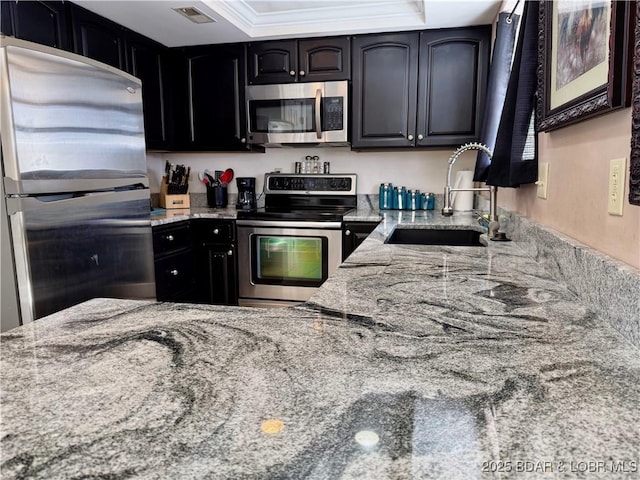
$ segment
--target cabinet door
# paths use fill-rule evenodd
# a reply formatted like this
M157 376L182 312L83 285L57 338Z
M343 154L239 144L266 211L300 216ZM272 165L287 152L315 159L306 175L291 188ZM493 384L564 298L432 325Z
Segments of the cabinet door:
M71 3L70 7L73 36L73 48L75 52L123 70L126 68L125 53L125 30L117 24Z
M15 0L11 2L3 0L0 3L0 32L7 36L14 36L13 27L10 10L10 3L12 4L16 3Z
M354 38L352 42L353 52L353 103L352 126L352 148L378 147L410 147L414 145L416 113L418 63L418 42L419 38L417 33L374 35Z
M195 288L194 283L194 276L193 251L189 249L176 254L163 257L155 261L156 295L158 301L193 301L193 297Z
M334 38L327 38L307 40L300 40L298 44L298 81L302 82L321 81L329 81L350 80L350 39L347 37L336 37Z
M248 84L254 84L290 83L296 81L297 63L297 40L284 40L282 41L273 41L254 43L248 44Z
M188 150L227 151L249 151L246 141L246 123L244 93L244 70L245 58L243 45L226 45L202 47L183 50L176 62L177 81L174 90L175 129L181 129L177 135L178 148ZM184 92L182 97L178 96L180 91Z
M238 305L237 280L237 271L235 250L235 246L231 244L226 245L220 244L202 244L199 250L197 259L198 263L198 284L201 295L200 301L211 304L234 305Z
M172 254L180 251L192 248L193 242L191 223L186 221L152 227L153 239L154 256L157 258L161 256Z
M166 120L167 116L165 109L165 66L163 53L164 47L142 36L128 31L127 40L127 56L128 62L127 71L142 81L143 108L146 144L148 149L166 149L168 144Z
M2 31L9 35L13 35L18 38L61 49L70 50L70 44L67 32L68 25L64 2L58 1L45 2L37 1L16 1L6 2L2 1Z
M342 260L344 261L369 235L376 227L379 222L344 222L342 230L343 234L342 239Z
M420 33L420 69L419 76L417 146L456 146L479 139L489 66L489 49L491 38L491 26L458 29L426 31Z

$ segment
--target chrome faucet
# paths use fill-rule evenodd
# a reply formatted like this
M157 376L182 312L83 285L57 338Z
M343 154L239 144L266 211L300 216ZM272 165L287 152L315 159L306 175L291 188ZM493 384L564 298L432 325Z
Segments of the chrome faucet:
M451 197L451 192L470 191L487 191L490 195L490 200L488 234L489 238L493 240L505 240L504 234L499 232L500 226L497 213L497 186L492 186L473 188L451 188L451 176L452 168L459 156L463 153L469 150L476 150L483 151L491 159L492 153L485 144L477 143L468 143L458 148L451 156L448 163L447 182L444 191L444 204L442 210L442 216L453 216L453 211Z

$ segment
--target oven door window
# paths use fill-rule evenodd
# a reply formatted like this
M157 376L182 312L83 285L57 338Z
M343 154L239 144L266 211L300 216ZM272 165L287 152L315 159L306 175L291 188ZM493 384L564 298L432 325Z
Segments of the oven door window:
M250 131L256 133L298 133L315 132L316 128L314 111L315 109L315 98L303 98L301 99L275 100L253 100L249 102L250 122Z
M252 238L251 246L252 254L252 282L256 284L266 284L315 287L320 286L328 277L328 238L319 236L294 236L266 235L254 234Z

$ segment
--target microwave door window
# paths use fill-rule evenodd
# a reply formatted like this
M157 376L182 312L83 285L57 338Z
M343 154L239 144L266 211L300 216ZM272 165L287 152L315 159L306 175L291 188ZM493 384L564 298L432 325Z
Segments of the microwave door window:
M314 113L315 103L315 99L292 99L288 100L254 100L249 102L251 129L252 132L261 133L303 133L315 131L315 117Z

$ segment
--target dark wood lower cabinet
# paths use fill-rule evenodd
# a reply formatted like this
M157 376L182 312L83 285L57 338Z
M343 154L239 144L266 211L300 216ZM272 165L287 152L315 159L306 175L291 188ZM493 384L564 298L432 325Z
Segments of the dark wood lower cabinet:
M344 222L342 229L343 234L342 237L342 259L343 261L363 242L376 227L380 222Z
M193 251L189 249L173 255L166 256L160 259L155 260L156 290L156 296L159 301L188 302L197 300L193 295L194 285L194 266Z
M236 248L235 222L228 220L194 219L194 230L197 237L195 249L196 270L195 274L197 287L196 292L197 301L201 303L229 305L238 305L237 269Z
M194 262L192 229L189 221L185 221L153 227L154 260L156 285L156 296L159 301L186 302L192 302L196 300L195 291Z
M157 300L162 301L231 305L238 305L237 272L235 222L231 220L195 219L191 220L153 227L154 250Z
M226 245L211 245L201 244L196 251L197 265L197 281L199 294L198 301L209 304L234 305L238 305L236 262L235 246L230 244Z

